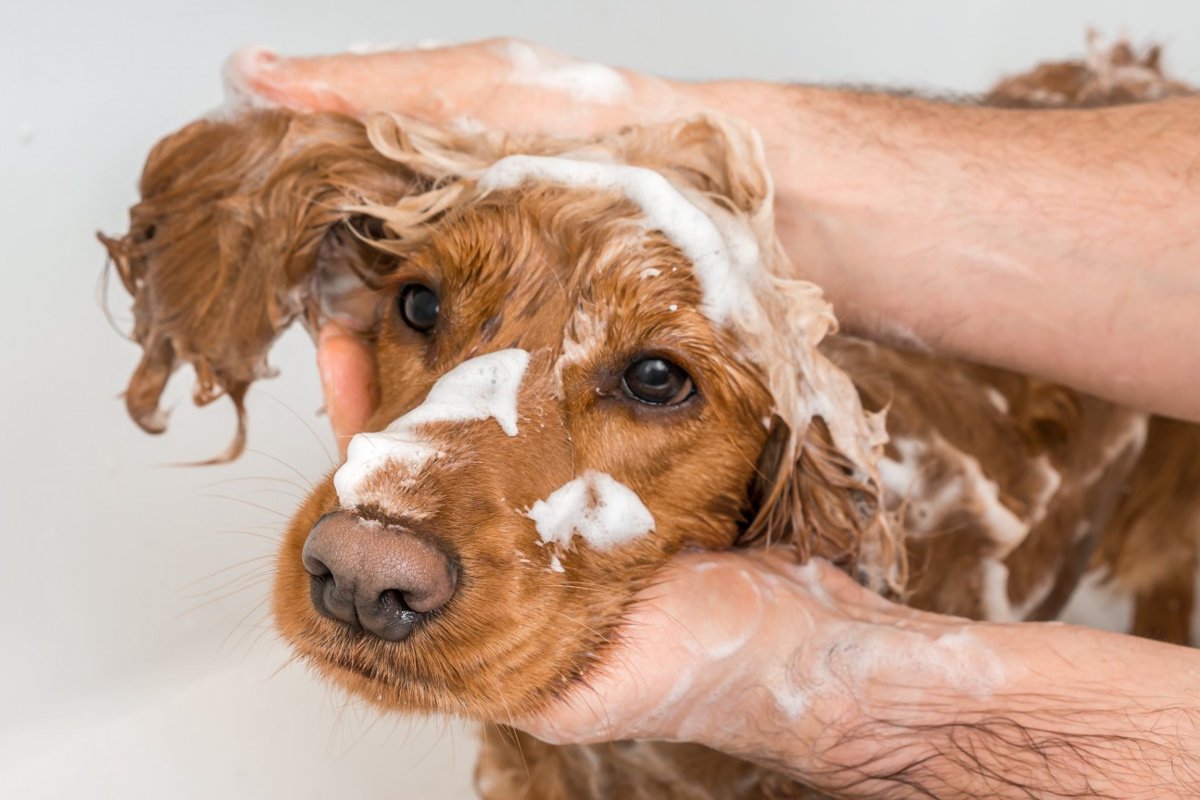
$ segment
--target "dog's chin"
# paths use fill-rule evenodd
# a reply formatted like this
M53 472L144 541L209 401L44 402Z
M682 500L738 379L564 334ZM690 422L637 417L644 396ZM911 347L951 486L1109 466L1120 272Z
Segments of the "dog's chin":
M381 642L349 631L334 632L289 639L293 649L324 679L382 711L409 714L444 714L482 722L507 723L515 717L535 714L583 680L584 668L576 665L592 660L582 651L577 659L566 659L561 668L549 670L558 678L549 682L512 679L523 674L544 672L546 665L506 663L507 680L494 674L495 665L479 658L470 670L459 664L447 675L444 658L423 656L423 646L436 646L432 641L417 641L421 632L400 643ZM318 628L326 627L323 620L313 620ZM396 648L409 649L404 656L395 652Z

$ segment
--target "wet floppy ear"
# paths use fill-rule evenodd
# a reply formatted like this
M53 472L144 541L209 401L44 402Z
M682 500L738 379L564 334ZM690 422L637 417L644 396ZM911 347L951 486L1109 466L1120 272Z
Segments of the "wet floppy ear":
M897 545L882 508L879 490L833 442L829 429L821 418L814 418L798 442L787 424L775 415L770 433L759 458L751 487L752 521L745 529L739 543L787 543L794 547L801 562L813 556L827 559L875 590L899 589Z
M329 114L299 115L281 111L253 111L230 121L197 121L159 143L149 157L141 181L142 201L131 210L131 228L125 236L100 238L133 300L134 338L145 352L129 383L125 398L130 415L146 432L161 433L167 421L158 406L169 377L180 365L191 364L196 371L195 403L202 405L228 394L237 410L238 427L234 442L213 462L235 459L245 446L244 398L253 381L271 375L266 356L277 337L298 318L313 332L327 319L369 337L379 304L371 280L395 262L375 240L401 241L422 235L424 224L459 198L452 175L472 166L487 142L472 148L421 128L409 132L395 118L366 129L356 120ZM464 146L466 161L455 162L452 151Z
M765 380L775 405L770 431L761 451L750 493L752 519L741 535L741 543L790 543L801 560L816 556L833 561L873 590L901 593L906 573L900 527L887 511L876 467L886 436L883 412L868 413L848 375L821 352L818 344L835 327L832 314L815 286L799 281L773 279L765 310L776 323L770 327L771 337L760 344L768 355Z

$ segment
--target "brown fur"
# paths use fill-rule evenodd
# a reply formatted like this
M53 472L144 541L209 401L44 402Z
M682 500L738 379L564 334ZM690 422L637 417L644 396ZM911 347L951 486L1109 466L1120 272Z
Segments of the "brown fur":
M277 565L276 619L281 632L321 674L386 709L459 714L489 722L477 780L486 798L774 798L811 796L811 791L776 774L698 746L645 742L556 748L502 726L513 715L538 709L601 668L633 595L679 550L789 541L802 559L819 554L919 607L974 617L1054 618L1089 565L1100 565L1139 599L1136 632L1185 641L1198 534L1193 488L1200 479L1200 428L1143 415L1025 377L837 335L809 353L826 329L820 314L806 316L811 331L780 324L782 341L747 343L699 314L700 292L686 257L660 233L640 233L637 208L619 195L541 185L481 195L462 177L508 153L601 150L626 163L649 166L751 221L763 242L771 243L770 186L752 139L726 121L703 119L627 131L589 143L449 135L383 115L364 125L338 116L255 110L230 121L200 121L164 140L151 155L127 236L104 240L135 305L135 337L146 351L126 393L130 413L147 431L162 431L157 401L173 369L185 362L196 367L198 403L227 392L239 409L249 384L266 373L266 354L276 336L297 317L312 328L331 316L357 328L376 346L382 404L368 426L377 430L419 403L438 376L470 357L514 346L533 354L521 391L521 436L509 438L484 423L437 424L432 434L450 457L409 484L385 472L369 488L379 502L360 512L396 521L398 507L418 503L423 517L409 522L453 554L463 578L452 604L403 643L375 640L315 614L299 552L314 521L339 503L328 478L307 499L288 528ZM565 573L550 572L525 510L586 467L608 471L637 492L656 520L655 534L608 553L576 547L563 559ZM643 408L622 399L616 382L631 357L647 350L669 355L694 376L701 399L678 409ZM399 289L412 280L438 286L447 322L432 339L404 327L390 307ZM1046 81L1069 103L1093 101L1095 87L1072 66L1066 84L1055 69L1002 83L994 103L1020 104ZM820 380L851 377L859 395L809 422L795 401ZM779 254L767 248L786 308L812 302ZM869 412L886 408L890 442L882 453L871 448ZM560 362L566 342L586 342L598 329L597 347L580 361ZM1140 66L1158 71L1157 55Z

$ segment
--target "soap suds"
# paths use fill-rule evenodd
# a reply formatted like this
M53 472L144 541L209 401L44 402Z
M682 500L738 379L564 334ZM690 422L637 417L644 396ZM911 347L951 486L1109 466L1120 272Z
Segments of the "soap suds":
M993 386L983 386L984 392L988 401L996 410L1002 414L1007 414L1009 411L1009 404L1006 396Z
M979 460L955 448L934 432L926 442L906 437L897 437L891 442L900 458L881 458L877 465L880 478L889 495L888 507L905 506L909 534L918 535L936 532L947 514L965 509L976 515L995 546L991 556L1002 560L1028 536L1031 524L1020 517L1002 501L998 485L985 474ZM1038 466L1045 480L1033 517L1035 523L1043 515L1058 489L1062 477L1047 462ZM922 462L926 457L945 461L953 468L937 483L931 483L922 472Z
M389 43L383 43L364 41L359 41L347 45L345 49L348 53L356 55L368 55L386 52L399 51L406 49L404 45L395 42ZM426 49L417 44L416 49Z
M556 397L563 397L563 370L568 366L587 362L599 349L604 342L607 326L605 320L589 313L582 307L576 309L568 325L563 339L561 354L553 366L552 388Z
M277 63L280 57L272 49L264 45L250 45L237 50L227 59L222 68L222 78L224 93L224 104L211 115L218 119L231 116L236 112L246 109L273 107L274 104L264 99L253 88L253 78L262 72L272 69Z
M773 681L772 691L777 706L786 717L795 718L808 711L815 696L843 692L856 699L870 692L870 683L879 680L905 680L912 689L947 687L979 696L991 695L1008 677L1003 661L989 646L965 628L933 637L920 632L859 622L827 624L807 647L810 652L824 654L805 671L797 665L787 665ZM794 677L804 674L804 686L796 685Z
M701 311L717 326L726 324L737 311L746 313L759 307L749 279L762 273L757 244L745 225L726 224L721 231L716 222L659 173L644 168L556 157L513 155L499 160L479 174L478 185L484 191L513 188L529 181L620 192L641 209L647 228L661 231L691 262L702 291Z
M334 484L342 505L349 508L362 504L361 487L378 470L394 465L413 473L440 455L439 448L419 433L418 427L432 423L494 419L508 437L517 435L518 397L521 382L529 361L529 352L518 349L508 349L477 357L461 363L441 377L430 390L423 403L378 432L357 434L349 444L346 461L335 474Z
M606 551L646 535L654 530L654 519L637 494L605 473L588 470L579 477L563 485L544 500L537 501L526 514L535 524L542 544L556 543L565 548L570 547L573 536L578 535L593 549Z
M979 562L980 588L980 600L982 616L985 620L1000 622L1009 622L1014 620L1014 611L1008 591L1009 570L1003 562L995 558L984 558Z
M573 99L611 105L625 101L630 95L629 85L615 69L602 64L577 61L552 51L534 47L519 41L507 41L504 46L505 52L513 67L508 80L518 84L538 86L569 94Z

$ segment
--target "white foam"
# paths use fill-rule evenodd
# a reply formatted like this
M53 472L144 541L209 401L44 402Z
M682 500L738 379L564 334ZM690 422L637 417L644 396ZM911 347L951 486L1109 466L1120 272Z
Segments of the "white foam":
M786 668L774 679L772 692L777 706L785 716L796 717L806 712L817 694L846 693L853 698L862 698L872 682L885 678L894 681L898 675L913 689L948 687L980 696L988 696L1007 680L1008 672L1003 661L986 643L964 628L932 637L919 632L858 622L828 624L813 636L812 651L825 654L804 673L804 686L798 686L790 668Z
M513 67L508 77L514 83L538 86L569 94L574 99L612 105L625 101L630 93L629 85L617 71L603 64L576 61L554 52L535 48L521 41L510 41L505 44L505 51Z
M365 41L358 41L347 45L345 49L348 53L356 55L368 55L387 52L400 51L406 49L404 45L396 42L384 43ZM420 49L419 43L416 48Z
M748 280L763 273L758 246L750 230L729 218L720 225L660 174L647 168L558 157L514 155L499 160L478 175L478 186L485 191L514 188L528 181L620 192L641 209L647 228L661 231L691 262L702 292L701 311L718 326L727 323L736 310L749 311L760 306Z
M537 501L526 514L534 521L542 544L556 543L569 548L573 536L578 535L593 549L607 551L652 532L655 525L653 517L634 491L604 473L588 470L579 477L563 485L544 500Z
M432 423L494 419L509 437L517 435L518 396L521 382L529 361L529 352L519 349L507 349L464 361L445 374L432 386L423 403L396 420L382 431L358 434L350 441L346 461L335 474L334 484L343 507L353 507L362 503L361 490L364 482L381 469L396 467L408 472L415 472L440 453L435 444L420 434L419 427Z
M996 410L1002 414L1007 414L1009 411L1009 404L1006 396L993 386L983 386L985 396L988 401Z
M985 474L979 461L950 444L936 434L931 434L928 443L905 437L896 437L892 442L900 459L881 458L877 465L880 478L889 494L889 508L906 502L909 533L919 535L935 531L947 513L966 507L977 515L980 523L985 526L995 547L991 556L1001 560L1014 550L1028 535L1032 523L1021 518L1002 501L998 485ZM1047 461L1037 464L1045 480L1032 521L1039 521L1058 490L1061 478ZM922 459L930 452L944 460L952 461L956 469L937 483L930 481L922 472Z
M234 52L225 62L222 67L222 78L224 93L224 103L211 115L217 118L224 118L246 109L272 107L274 104L264 99L253 89L251 77L274 64L277 57L274 50L264 45L248 45Z
M576 309L564 335L561 354L553 366L553 390L556 396L561 397L563 390L562 382L564 369L571 365L587 363L603 344L607 330L607 325L604 319L587 312L583 307Z
M1008 592L1009 570L1003 562L995 558L983 558L979 563L980 587L980 600L983 619L991 621L1004 622L1013 621L1016 617Z

